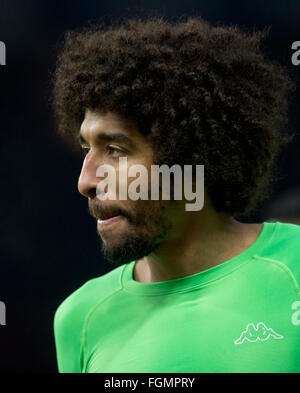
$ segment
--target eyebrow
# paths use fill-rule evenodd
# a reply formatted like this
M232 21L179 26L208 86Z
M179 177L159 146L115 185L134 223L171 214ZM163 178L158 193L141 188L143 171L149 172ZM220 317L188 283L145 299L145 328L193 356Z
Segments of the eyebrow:
M124 134L119 132L116 132L111 134L101 133L97 134L96 138L98 141L105 142L117 142L124 143L129 147L133 149L137 147L136 146L132 140ZM78 138L80 145L88 145L88 144L84 138L81 133L79 133Z

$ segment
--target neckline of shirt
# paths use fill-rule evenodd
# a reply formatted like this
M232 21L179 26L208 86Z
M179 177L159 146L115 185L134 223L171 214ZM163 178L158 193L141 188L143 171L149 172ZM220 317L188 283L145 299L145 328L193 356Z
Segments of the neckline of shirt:
M125 264L122 270L121 280L121 284L124 290L132 293L150 296L161 295L179 292L187 292L204 286L213 281L215 281L230 273L251 259L253 255L258 253L271 239L279 223L280 222L263 222L263 227L261 232L255 241L246 250L232 258L213 267L198 273L171 280L152 283L144 283L134 280L133 275L134 269L136 262L135 260L127 264Z

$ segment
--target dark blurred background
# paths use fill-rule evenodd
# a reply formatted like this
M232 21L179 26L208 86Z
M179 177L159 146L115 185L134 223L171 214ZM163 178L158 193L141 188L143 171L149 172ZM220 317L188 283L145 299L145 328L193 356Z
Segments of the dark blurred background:
M113 268L102 257L94 219L88 214L87 201L77 192L77 181L81 167L81 159L69 150L56 136L49 100L51 87L51 74L54 69L57 48L66 30L73 29L104 18L108 23L111 18L133 16L162 15L171 20L184 15L199 15L211 22L221 22L227 24L238 24L247 28L262 29L271 25L269 36L265 43L267 54L289 68L296 78L300 68L291 64L292 43L300 39L300 0L235 1L231 0L141 1L51 0L0 0L0 41L5 42L7 50L7 65L0 68L1 183L1 245L0 300L6 304L6 326L0 326L0 372L29 373L47 372L56 373L57 368L53 332L53 318L56 308L65 298L89 279L103 274ZM294 140L279 158L280 175L271 198L263 203L246 221L256 222L279 216L283 219L285 211L280 203L282 194L289 194L283 201L284 207L294 201L294 213L287 219L292 221L299 213L300 159L300 121L299 108L300 88L298 79L297 90L290 104L289 129L296 134Z

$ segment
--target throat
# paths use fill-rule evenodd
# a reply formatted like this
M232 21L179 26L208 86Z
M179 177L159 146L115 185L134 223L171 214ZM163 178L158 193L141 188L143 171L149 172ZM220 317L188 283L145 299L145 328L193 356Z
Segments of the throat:
M144 283L152 283L171 280L198 273L216 266L229 260L247 250L258 238L263 228L263 224L245 224L239 223L241 226L234 231L221 234L215 234L207 238L188 245L183 243L177 245L168 250L163 248L155 252L155 254L144 257L136 262L133 274L134 280Z

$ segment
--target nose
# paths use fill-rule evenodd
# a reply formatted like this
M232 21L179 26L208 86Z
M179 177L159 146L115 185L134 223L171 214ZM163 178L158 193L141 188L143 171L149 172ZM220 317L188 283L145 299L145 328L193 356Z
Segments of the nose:
M83 163L80 175L78 181L78 191L85 197L93 199L96 195L97 183L97 179L96 175L97 167L95 160L92 159L92 157L89 152L86 156Z

